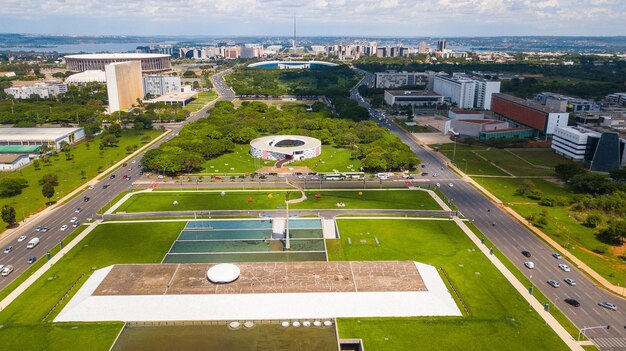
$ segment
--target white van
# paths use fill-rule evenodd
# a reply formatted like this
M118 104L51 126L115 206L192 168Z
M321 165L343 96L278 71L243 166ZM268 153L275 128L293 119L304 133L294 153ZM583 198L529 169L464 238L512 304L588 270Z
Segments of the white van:
M39 238L34 238L30 240L27 245L27 249L31 249L35 247L35 246L39 244L40 240Z

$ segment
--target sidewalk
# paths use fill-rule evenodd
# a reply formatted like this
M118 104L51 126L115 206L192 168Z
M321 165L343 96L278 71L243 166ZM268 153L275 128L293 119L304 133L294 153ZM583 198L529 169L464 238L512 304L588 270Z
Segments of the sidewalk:
M88 225L88 228L77 236L40 268L23 282L5 298L0 303L0 311L4 310L9 305L36 281L42 276L68 252L77 245L94 229L103 221L97 220Z
M622 287L619 287L611 283L582 261L575 256L538 228L534 226L530 223L522 216L509 207L505 206L503 202L478 183L464 173L450 162L447 165L457 173L462 176L462 179L469 183L489 198L501 208L531 231L574 263L579 269L583 271L602 286L613 293L620 296L626 296Z

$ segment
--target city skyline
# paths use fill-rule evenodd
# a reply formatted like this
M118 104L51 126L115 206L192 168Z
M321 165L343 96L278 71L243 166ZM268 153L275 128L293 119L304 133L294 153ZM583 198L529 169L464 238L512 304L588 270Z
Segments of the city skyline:
M294 14L298 19L298 36L342 36L365 35L396 36L510 36L523 35L612 36L626 33L626 24L622 21L626 16L626 3L620 0L469 0L405 1L401 0L365 1L346 0L329 2L325 0L288 2L281 0L254 1L250 0L234 1L151 0L142 2L114 0L105 3L92 0L77 1L71 0L5 0L0 11L0 32L23 33L40 33L66 35L231 35L239 36L258 35L289 35L292 30Z

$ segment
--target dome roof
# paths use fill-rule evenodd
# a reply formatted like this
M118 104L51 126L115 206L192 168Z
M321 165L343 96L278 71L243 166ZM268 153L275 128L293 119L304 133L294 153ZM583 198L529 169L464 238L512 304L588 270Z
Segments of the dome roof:
M207 272L207 278L213 283L220 284L224 284L232 282L236 280L240 275L240 268L234 264L226 263L221 263L223 264L218 264L210 268Z

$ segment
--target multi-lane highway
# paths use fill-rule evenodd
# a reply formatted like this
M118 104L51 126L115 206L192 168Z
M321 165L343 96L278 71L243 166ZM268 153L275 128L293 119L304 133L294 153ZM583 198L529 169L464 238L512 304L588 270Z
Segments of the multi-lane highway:
M447 160L442 155L425 149L394 124L386 122L384 117L378 123L387 127L390 131L398 136L413 150L426 166L425 171L431 174L438 173L438 178L431 183L441 183L441 190L457 207L464 216L472 220L476 227L532 281L535 288L539 288L547 297L579 327L610 326L610 329L604 328L589 330L586 334L596 339L596 343L604 349L611 350L626 349L626 300L599 287L565 258L557 259L551 255L555 252L546 244L521 224L495 205L484 195L462 179L447 166ZM357 87L350 94L362 106L368 108L377 120L382 116L358 96ZM617 311L610 310L597 305L602 301L608 301L617 305ZM372 84L374 79L373 75L364 71L359 71L366 76L360 84ZM580 307L573 307L565 302L565 298L574 298L580 302ZM551 278L560 282L560 287L554 288L547 283ZM575 279L576 285L571 286L564 282L565 277ZM536 267L531 270L524 266L525 261L532 261ZM568 265L572 270L566 273L558 265L562 263ZM524 257L521 251L530 251L531 257Z
M128 160L125 166L120 167L112 172L68 202L58 205L49 213L40 215L37 219L26 224L10 235L3 237L0 241L0 265L13 266L14 271L5 277L0 277L0 290L6 286L28 268L28 259L33 256L40 260L47 260L47 252L60 243L76 229L71 225L70 220L75 216L80 223L87 223L89 218L97 217L96 212L121 193L131 190L133 181L139 179L141 170L140 162L145 151ZM213 102L183 123L175 124L168 127L172 132L152 145L148 149L157 147L177 133L183 126L207 115L207 111L213 107ZM223 76L231 71L227 70L216 74L211 78L216 89L220 95L220 99L230 100L234 99L234 93L223 81ZM40 239L40 243L32 249L26 249L28 241L36 237ZM50 229L46 232L38 232L34 229L39 226L46 226ZM16 241L20 235L26 235L27 239L21 242ZM13 246L13 251L9 253L4 253L4 249L9 246ZM67 226L67 230L60 230L63 225ZM123 179L125 175L130 176L130 180ZM89 201L85 201L85 197L89 197ZM75 212L80 207L80 213Z

